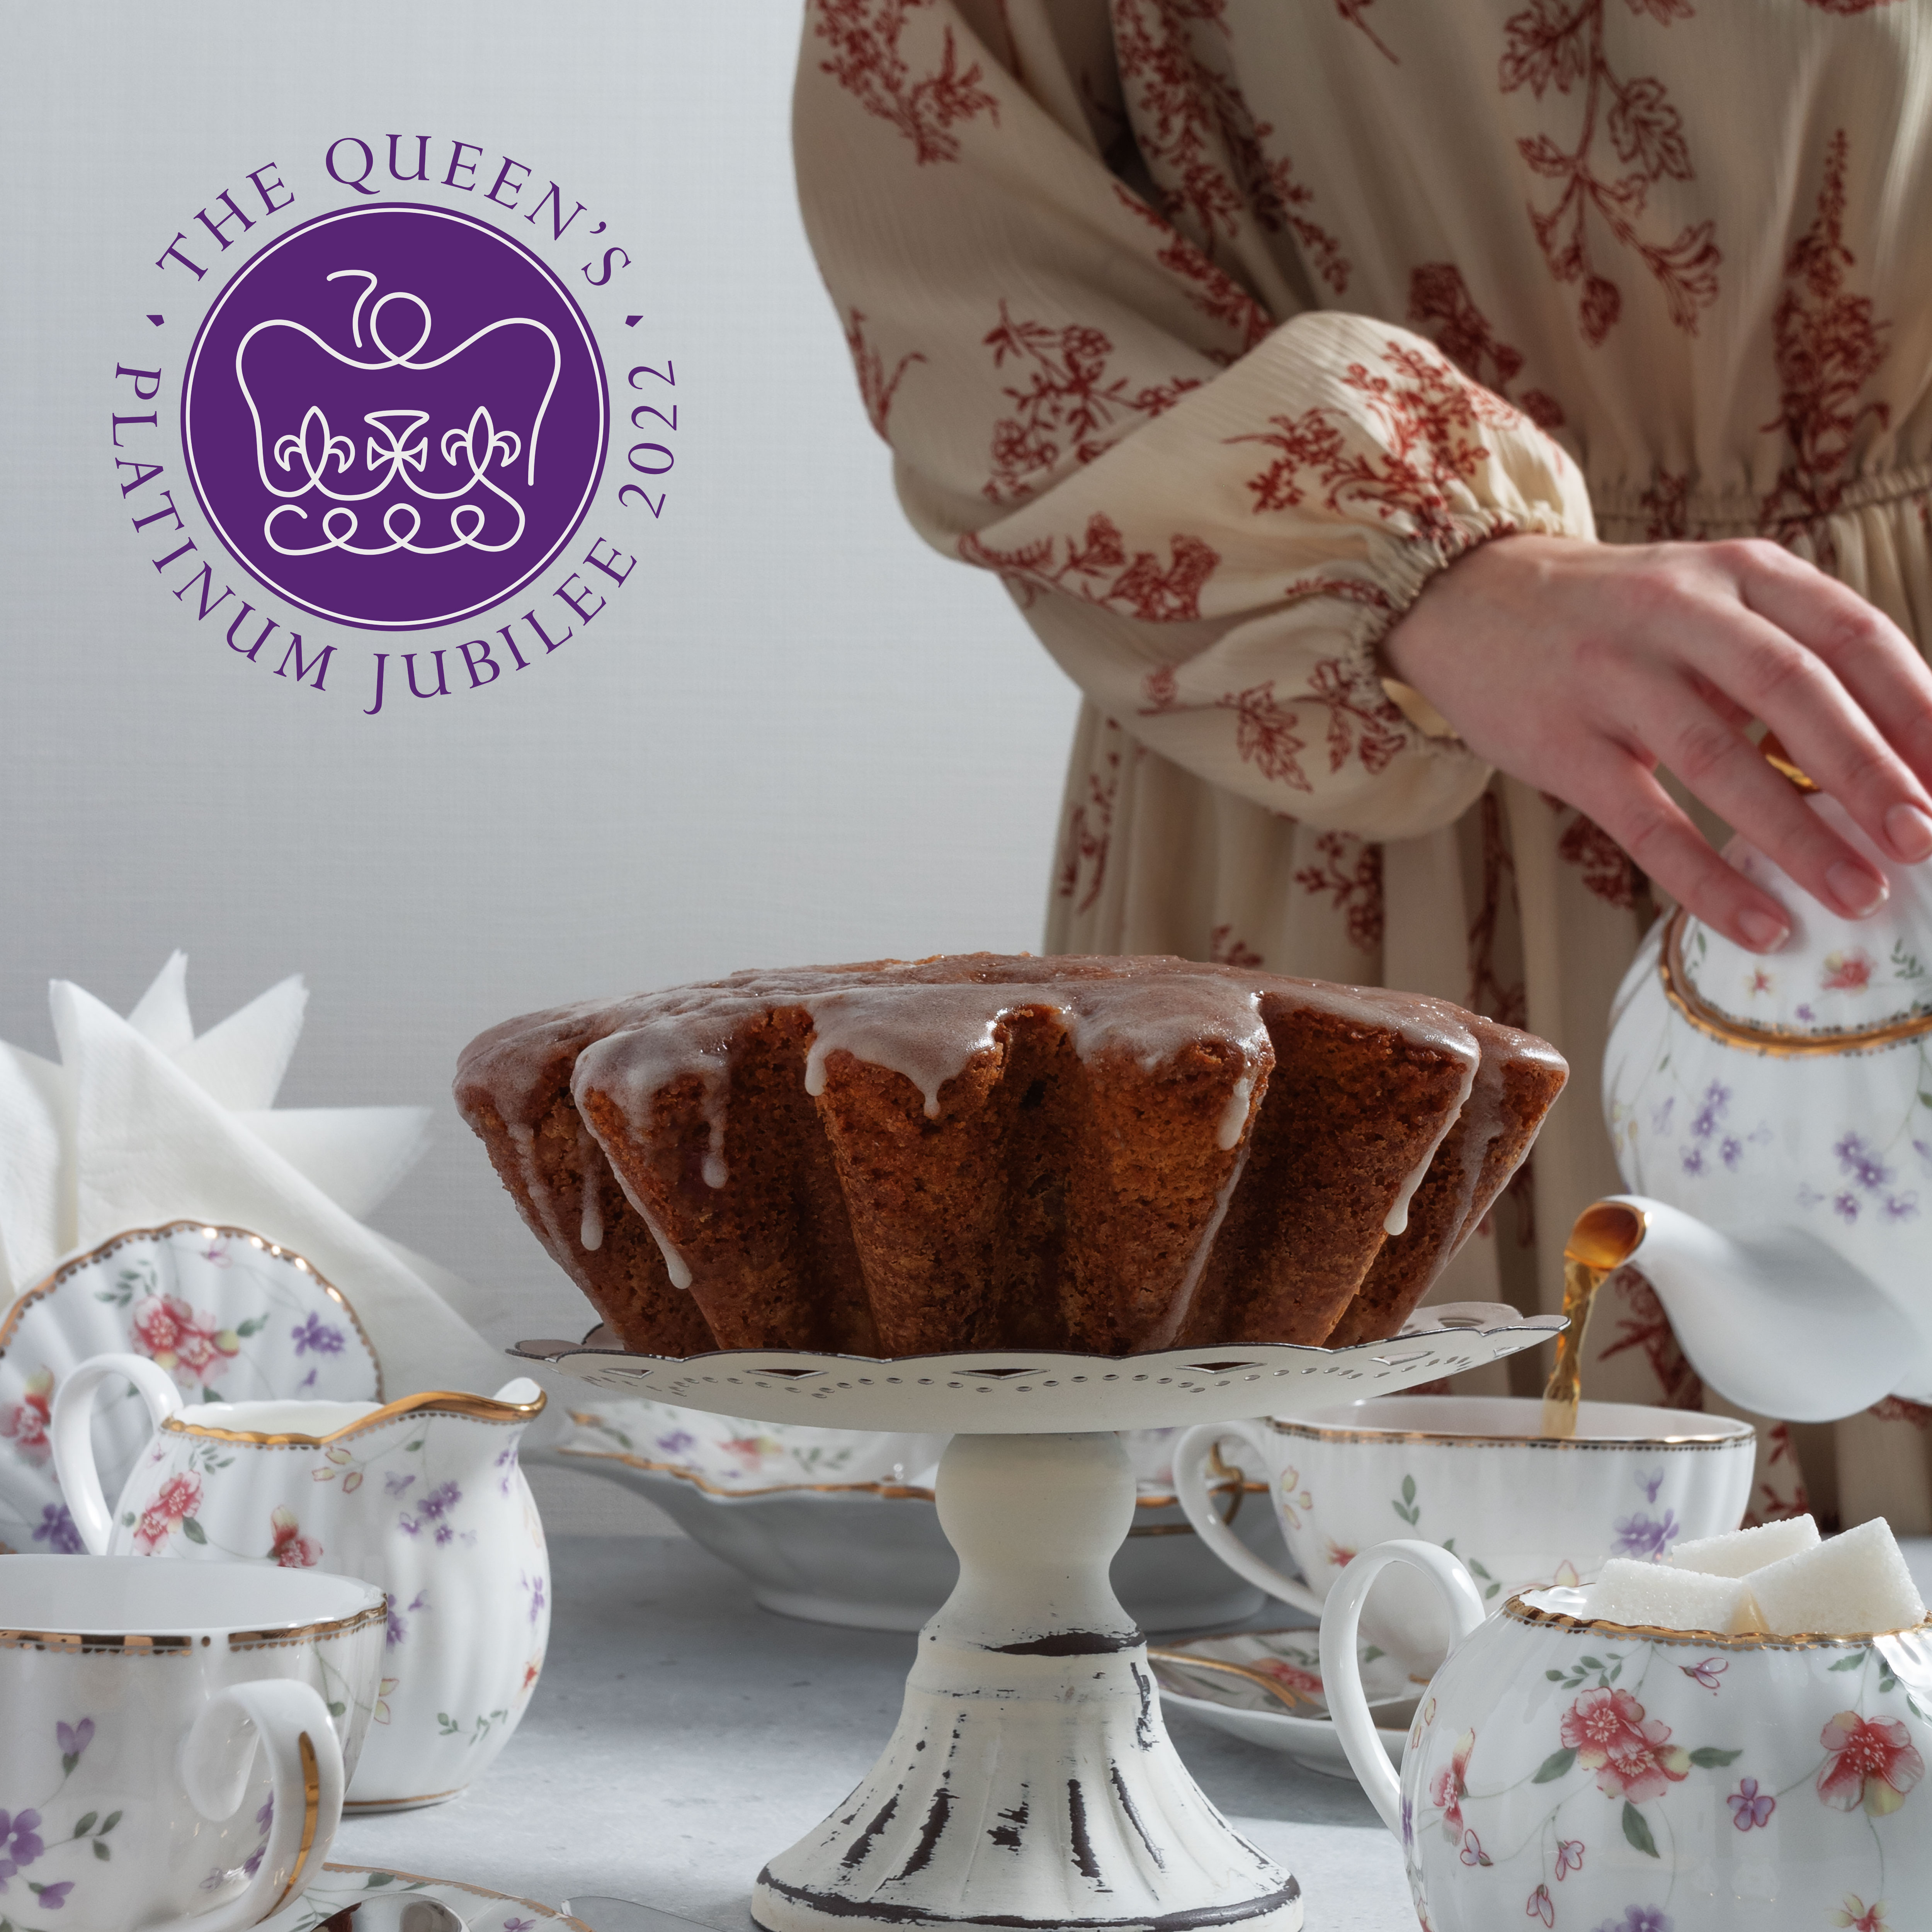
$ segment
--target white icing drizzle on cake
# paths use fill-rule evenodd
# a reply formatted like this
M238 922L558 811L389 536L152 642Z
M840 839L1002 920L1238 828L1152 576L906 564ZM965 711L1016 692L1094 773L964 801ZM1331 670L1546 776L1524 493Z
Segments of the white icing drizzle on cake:
M585 1251L594 1252L601 1248L604 1232L599 1199L598 1174L604 1164L602 1154L587 1124L579 1119L578 1153L581 1180L578 1240Z

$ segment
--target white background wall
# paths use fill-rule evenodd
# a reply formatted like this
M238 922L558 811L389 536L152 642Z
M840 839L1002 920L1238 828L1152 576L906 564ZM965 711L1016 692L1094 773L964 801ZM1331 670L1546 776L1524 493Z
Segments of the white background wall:
M447 1098L456 1053L485 1024L532 1007L764 964L1037 944L1073 695L993 582L926 550L903 526L795 212L787 136L798 0L495 0L266 8L229 0L8 7L0 214L0 1036L50 1054L46 981L71 977L125 1011L174 946L188 950L197 1023L205 1027L287 972L307 974L312 1002L284 1104L425 1101L438 1109L434 1149L374 1219L386 1231L529 1307L515 1332L572 1330L588 1312L522 1228ZM368 697L320 696L244 662L158 584L116 490L108 436L116 361L185 352L185 334L143 322L174 286L149 265L196 209L271 158L308 215L336 205L319 157L336 134L402 130L471 140L572 186L639 255L623 302L645 316L634 336L675 361L681 433L663 522L639 533L640 570L590 633L518 679L362 717ZM383 640L332 633L361 665Z

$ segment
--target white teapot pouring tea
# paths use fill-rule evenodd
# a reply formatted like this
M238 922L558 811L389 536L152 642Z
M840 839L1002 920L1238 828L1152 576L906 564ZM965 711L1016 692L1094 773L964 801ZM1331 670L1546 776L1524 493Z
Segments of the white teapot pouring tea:
M1587 1210L1571 1240L1571 1258L1603 1269L1633 1262L1656 1288L1690 1361L1718 1392L1745 1408L1801 1420L1834 1420L1892 1394L1932 1401L1932 1272L1925 1259L1932 1224L1932 865L1903 866L1883 855L1834 801L1812 790L1807 802L1887 878L1891 896L1878 914L1862 921L1841 918L1813 900L1741 834L1726 848L1729 861L1784 903L1792 918L1792 938L1777 955L1753 955L1680 909L1654 926L1617 994L1605 1064L1605 1109L1621 1172L1631 1192Z

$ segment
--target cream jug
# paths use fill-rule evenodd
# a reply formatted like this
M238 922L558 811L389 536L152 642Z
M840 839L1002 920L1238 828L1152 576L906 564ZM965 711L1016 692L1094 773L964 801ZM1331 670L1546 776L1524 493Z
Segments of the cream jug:
M1921 1786L1932 1732L1932 1624L1868 1637L1721 1636L1584 1621L1582 1592L1556 1588L1516 1596L1489 1618L1462 1564L1434 1545L1402 1540L1361 1552L1329 1594L1321 1628L1321 1667L1327 1702L1356 1775L1401 1845L1418 1919L1429 1932L1482 1932L1532 1922L1551 1932L1765 1932L1768 1927L1882 1928L1912 1922L1932 1894L1932 1786ZM1417 1706L1398 1779L1377 1738L1363 1692L1356 1648L1361 1604L1377 1574L1396 1562L1425 1571L1451 1609L1459 1638Z
M173 1378L143 1358L98 1356L67 1377L54 1404L52 1431L58 1474L76 1523L90 1552L194 1558L248 1558L361 1576L386 1594L383 1666L362 1754L349 1790L348 1811L401 1808L455 1796L490 1764L520 1720L543 1662L549 1619L549 1574L542 1526L517 1458L520 1438L546 1400L533 1382L518 1378L489 1397L448 1391L419 1394L389 1403L279 1400L185 1406ZM146 1402L157 1432L110 1513L94 1462L90 1420L98 1390L129 1383Z

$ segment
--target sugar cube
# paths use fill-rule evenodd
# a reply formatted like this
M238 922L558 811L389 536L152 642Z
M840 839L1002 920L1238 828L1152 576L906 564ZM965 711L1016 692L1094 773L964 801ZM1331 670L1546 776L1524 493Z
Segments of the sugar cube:
M1770 1630L1778 1634L1867 1635L1916 1626L1925 1618L1925 1606L1886 1521L1879 1517L1751 1573L1747 1582Z
M1813 1518L1805 1515L1679 1544L1664 1560L1672 1566L1711 1576L1738 1577L1818 1545L1821 1538Z
M1627 1559L1609 1560L1587 1592L1589 1617L1621 1624L1676 1630L1696 1630L1726 1635L1762 1629L1751 1582L1744 1580L1709 1575Z

